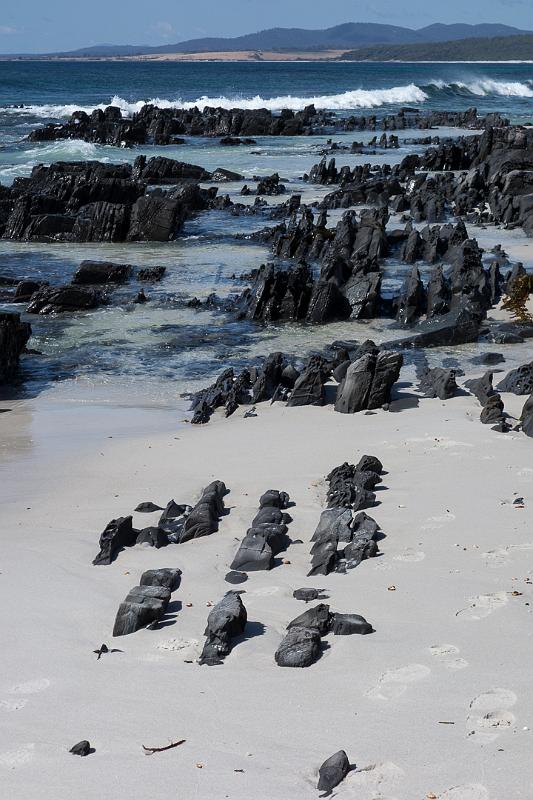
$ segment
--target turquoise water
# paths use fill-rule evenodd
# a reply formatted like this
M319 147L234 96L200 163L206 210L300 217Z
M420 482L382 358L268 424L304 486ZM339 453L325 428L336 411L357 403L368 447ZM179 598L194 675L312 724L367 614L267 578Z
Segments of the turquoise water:
M27 132L39 124L66 119L77 107L88 110L113 103L129 115L148 100L163 106L186 107L191 104L300 109L310 103L342 113L391 113L406 105L427 109L463 110L475 104L481 113L498 111L521 123L533 119L533 69L531 65L246 63L170 63L112 62L96 63L0 62L0 141L0 183L9 184L18 176L27 175L36 164L64 160L97 159L113 162L132 161L139 153L162 154L212 169L223 165L245 177L279 171L291 192L303 192L305 202L319 198L326 190L308 186L300 179L317 160L327 137L259 138L254 146L223 149L215 139L189 138L184 145L165 148L145 147L125 150L75 141L33 144L26 141ZM301 354L339 338L363 339L370 334L369 326L357 323L311 328L281 326L266 329L229 320L224 314L183 308L182 299L216 292L222 298L243 288L237 277L269 259L265 247L235 242L234 233L247 233L268 223L264 217L236 217L220 212L201 215L187 224L183 237L165 245L87 245L0 243L0 274L46 279L55 284L68 282L81 259L99 258L141 265L164 264L168 271L161 284L147 289L151 302L141 307L130 303L137 289L134 284L119 290L110 306L84 315L68 315L61 319L30 317L35 333L31 344L44 355L24 360L24 389L35 392L53 380L67 393L80 384L105 393L112 386L151 401L166 398L170 403L182 389L211 377L227 365L240 366L253 356L278 348ZM399 150L372 156L338 155L339 164L394 162L417 148L402 141ZM403 267L388 263L386 284L391 292L401 282ZM372 133L335 136L336 141L370 140ZM377 337L389 335L381 323L372 323L371 332ZM226 185L221 189L236 197L243 183Z

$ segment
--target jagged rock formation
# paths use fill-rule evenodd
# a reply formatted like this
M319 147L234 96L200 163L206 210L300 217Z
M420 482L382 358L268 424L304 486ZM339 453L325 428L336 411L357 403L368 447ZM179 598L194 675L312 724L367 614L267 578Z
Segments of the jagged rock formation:
M24 351L27 343L31 335L31 328L29 324L21 322L19 313L0 312L0 385L4 384L12 380L15 376L17 372L19 364L20 356Z

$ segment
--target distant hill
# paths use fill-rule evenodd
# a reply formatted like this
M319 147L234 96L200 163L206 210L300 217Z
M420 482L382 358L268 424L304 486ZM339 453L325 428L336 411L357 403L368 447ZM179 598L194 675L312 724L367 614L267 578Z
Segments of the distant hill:
M533 34L526 35L485 38L474 38L452 41L417 44L399 45L379 45L362 48L346 53L342 56L342 60L367 61L510 61L516 60L533 61Z
M446 42L468 38L513 36L530 32L502 24L481 24L477 25L455 24L450 25L436 24L416 30L398 26L369 23L347 23L322 30L311 30L296 28L276 28L236 37L207 37L156 47L120 45L100 45L51 55L66 57L102 57L181 53L226 52L253 51L258 50L273 51L348 50L377 44L398 45L431 42Z

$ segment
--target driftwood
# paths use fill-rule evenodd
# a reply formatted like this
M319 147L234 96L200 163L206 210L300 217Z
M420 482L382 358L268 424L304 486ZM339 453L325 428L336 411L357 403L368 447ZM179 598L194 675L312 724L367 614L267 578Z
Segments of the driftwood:
M142 745L144 751L146 755L150 755L159 752L161 752L172 749L178 746L183 744L186 740L184 739L173 742L166 746L160 747L147 747Z

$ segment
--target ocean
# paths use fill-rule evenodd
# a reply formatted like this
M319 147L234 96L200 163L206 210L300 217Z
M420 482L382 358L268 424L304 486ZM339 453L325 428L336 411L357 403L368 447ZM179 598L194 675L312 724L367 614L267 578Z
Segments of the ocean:
M462 110L475 105L481 113L498 111L514 122L531 122L533 106L533 66L528 64L402 64L288 62L284 63L0 62L0 183L8 185L17 177L28 175L36 164L65 160L133 161L138 154L164 155L212 169L221 165L248 178L279 172L290 192L302 192L305 203L317 200L327 190L305 184L301 177L318 161L327 137L258 138L255 145L222 149L217 140L194 138L179 146L121 149L73 140L40 144L29 143L25 136L38 125L66 119L75 110L117 105L129 115L148 101L162 107L188 108L196 105L300 110L310 103L341 114L395 112L404 105L423 109ZM185 308L183 300L215 293L222 298L243 289L238 277L270 259L268 248L235 239L235 234L249 233L268 224L263 217L232 217L224 212L208 212L188 222L182 235L168 244L77 244L0 242L0 275L42 279L54 284L67 283L82 259L93 258L145 266L162 264L168 268L163 282L147 289L151 301L143 306L133 305L134 284L115 291L112 304L88 313L51 318L30 317L34 335L29 345L43 354L24 361L20 393L58 392L67 397L116 398L137 403L174 404L182 391L205 383L227 366L240 366L277 348L301 356L338 338L390 337L386 323L343 323L316 328L283 325L264 328L237 321L220 312ZM418 148L401 140L399 150L368 156L339 154L338 164L395 162ZM405 267L393 262L386 264L385 291L393 292L400 285ZM369 141L373 133L335 135L336 142ZM243 181L221 188L236 199Z

